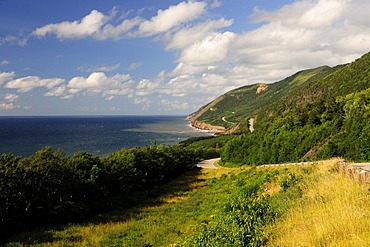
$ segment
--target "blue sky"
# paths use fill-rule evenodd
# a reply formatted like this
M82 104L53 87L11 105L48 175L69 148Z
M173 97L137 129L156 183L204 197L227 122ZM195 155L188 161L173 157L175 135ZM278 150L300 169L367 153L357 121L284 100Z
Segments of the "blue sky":
M282 79L300 70L325 65L331 66L350 62L370 50L370 2L366 0L281 0L222 0L184 1L143 0L139 1L117 0L106 1L96 0L68 0L64 1L48 0L0 0L0 115L160 115L187 115L218 96L234 88L255 83L271 83Z

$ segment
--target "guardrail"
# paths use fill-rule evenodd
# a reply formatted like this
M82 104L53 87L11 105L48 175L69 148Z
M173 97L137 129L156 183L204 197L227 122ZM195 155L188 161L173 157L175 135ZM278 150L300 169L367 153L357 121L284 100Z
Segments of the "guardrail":
M257 168L270 167L275 167L292 166L309 165L315 164L318 162L298 162L294 163L290 163L276 164L272 164L258 165Z
M348 164L343 160L341 160L336 163L338 170L340 174L347 177L351 179L357 180L360 183L369 183L370 185L370 163L360 163Z
M348 163L347 164L345 160L340 160L336 162L336 165L340 174L347 177L351 179L357 180L359 183L363 183L370 184L370 163ZM273 167L296 166L317 164L317 162L297 162L299 163L294 163L274 164L270 164L260 165L256 168Z

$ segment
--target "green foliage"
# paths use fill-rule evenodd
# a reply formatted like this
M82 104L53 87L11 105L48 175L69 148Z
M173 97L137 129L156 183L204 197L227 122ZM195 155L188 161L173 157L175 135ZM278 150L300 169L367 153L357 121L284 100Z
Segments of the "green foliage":
M222 161L227 162L250 164L280 163L312 159L320 159L340 156L344 158L356 161L366 161L370 160L370 124L368 120L370 116L370 88L359 92L349 94L345 96L339 96L327 100L319 99L311 103L307 103L297 106L266 123L257 131L251 134L245 134L232 140L224 146L222 156Z
M262 229L263 226L273 220L275 215L268 202L268 198L256 198L240 196L232 199L225 205L223 218L217 218L209 222L203 222L200 234L196 236L190 241L188 246L262 246L267 240Z
M202 150L206 149L218 151L223 148L224 145L230 140L234 138L234 135L218 135L220 136L216 136L196 137L190 138L186 140L179 143L179 145L192 149L202 149Z
M261 195L261 190L264 183L275 179L276 174L258 172L251 170L234 178L237 188L234 193L221 208L220 213L215 216L209 221L205 221L199 226L198 233L196 233L185 242L184 246L260 246L266 243L267 239L264 228L267 224L275 220L277 215L270 204L270 197Z
M5 236L15 230L78 220L87 217L109 208L114 202L117 197L124 198L138 191L143 191L168 181L193 168L196 163L202 159L217 156L214 152L186 149L180 146L153 145L140 148L126 149L111 154L103 159L85 152L77 153L67 158L60 150L53 152L51 148L47 147L37 152L32 156L23 158L8 154L0 155L0 233Z
M280 182L280 185L284 192L288 190L290 188L296 185L300 178L298 177L293 173L289 173L284 176L283 177Z
M266 90L256 94L257 84L232 90L211 103L212 107L199 116L197 120L216 125L222 125L222 118L233 125L239 125L239 135L223 145L222 154L222 162L229 167L242 164L258 164L290 162L328 158L337 156L356 161L370 161L370 125L368 120L370 115L370 53L367 53L353 63L339 66L333 68L323 67L299 72L281 81L268 85ZM250 118L254 118L254 132L250 133L248 127ZM225 127L231 127L224 123Z
M321 78L336 69L325 66L319 68L302 71L295 74L285 79L269 85L266 90L258 94L256 92L259 85L252 85L246 86L230 91L211 102L212 107L203 113L197 120L203 122L213 125L223 126L227 128L240 124L240 132L248 132L248 121L249 119L267 111L275 111L281 110L280 106L275 110L277 103L287 98L292 93L299 90L303 85L307 84L311 81ZM202 107L198 112L202 111L206 107ZM264 109L267 107L266 111L260 109ZM269 108L271 106L274 108Z

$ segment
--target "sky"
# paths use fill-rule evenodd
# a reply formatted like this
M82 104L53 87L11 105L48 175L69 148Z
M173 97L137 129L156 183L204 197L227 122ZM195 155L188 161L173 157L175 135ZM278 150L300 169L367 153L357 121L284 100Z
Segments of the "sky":
M351 62L370 51L370 0L211 0L196 1L188 0L112 0L108 1L94 0L0 0L0 116L59 115L188 115L218 96L238 87L258 83L272 83L285 78L301 70L326 65L332 66Z

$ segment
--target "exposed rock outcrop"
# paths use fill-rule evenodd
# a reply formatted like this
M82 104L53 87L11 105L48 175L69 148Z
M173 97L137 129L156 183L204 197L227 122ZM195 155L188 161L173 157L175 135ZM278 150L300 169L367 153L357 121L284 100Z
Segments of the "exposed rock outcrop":
M190 118L187 119L191 120L192 124L193 127L202 130L206 130L218 133L223 133L225 130L226 129L222 126L215 126L202 122L196 121L198 120L193 120Z
M267 89L269 87L265 84L261 84L263 83L259 84L259 85L256 91L256 94L259 94Z

